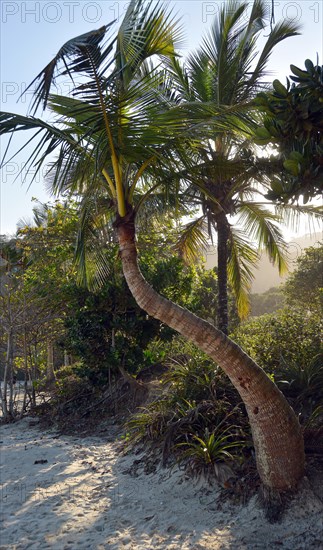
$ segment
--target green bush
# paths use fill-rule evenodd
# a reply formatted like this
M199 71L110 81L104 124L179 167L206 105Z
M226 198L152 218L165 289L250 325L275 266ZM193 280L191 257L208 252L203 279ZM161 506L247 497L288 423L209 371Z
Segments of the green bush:
M318 407L323 407L323 355L321 345L321 335L322 323L320 317L316 314L293 309L289 310L285 309L274 314L262 316L248 321L239 327L235 336L236 340L256 361L267 373L273 375L274 380L294 408L295 412L300 415L301 423L307 423Z
M291 368L306 368L313 358L320 352L321 344L320 331L322 327L322 323L318 315L305 312L301 310L285 308L274 314L267 314L247 321L240 325L233 337L249 355L268 373L276 373L287 365Z
M294 365L290 366L287 363L281 367L276 377L276 382L285 395L292 403L295 410L302 415L301 420L309 420L313 413L319 409L323 409L323 352L316 356L304 366Z
M66 400L71 399L81 394L86 390L89 390L90 386L86 377L84 374L84 366L79 362L72 365L63 367L56 372L55 388L53 397L58 401L62 401Z

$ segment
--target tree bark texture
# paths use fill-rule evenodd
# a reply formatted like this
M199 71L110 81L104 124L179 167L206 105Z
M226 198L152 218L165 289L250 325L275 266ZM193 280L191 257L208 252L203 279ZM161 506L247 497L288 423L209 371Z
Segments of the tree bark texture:
M218 259L217 263L218 267L218 304L217 313L218 327L224 334L228 335L228 300L227 277L228 249L229 227L225 212L221 211L216 217L217 229L217 253Z
M11 421L14 417L14 400L13 377L13 352L14 338L13 329L9 328L7 335L7 346L6 359L4 371L3 389L0 392L1 402L1 406L3 414L4 421Z
M280 391L260 367L235 343L214 326L161 296L147 283L140 270L137 261L137 252L135 240L135 227L132 212L116 222L123 270L128 285L139 306L151 316L170 326L201 349L222 368L238 391L246 407L251 427L259 475L264 485L272 489L283 490L295 488L304 474L304 444L298 419Z
M48 382L52 382L55 378L54 367L54 346L52 340L48 339L47 342L47 367L46 378Z

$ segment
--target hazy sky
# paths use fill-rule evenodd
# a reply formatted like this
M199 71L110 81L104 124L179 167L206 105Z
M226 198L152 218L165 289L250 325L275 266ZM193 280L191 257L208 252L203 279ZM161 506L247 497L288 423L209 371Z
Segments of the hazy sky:
M54 56L63 43L75 36L100 27L113 19L121 19L127 2L108 0L99 2L66 0L54 1L2 1L0 6L1 14L1 110L26 114L30 99L28 95L17 103L18 97L32 80ZM290 63L302 67L306 58L311 58L315 63L317 54L322 64L323 44L322 36L323 6L322 1L306 0L275 0L275 17L277 21L283 18L299 22L302 26L302 36L290 38L278 46L272 56L268 67L271 72L270 80L277 78L284 81L290 72ZM35 197L43 202L49 200L40 177L32 185L28 191L28 180L24 184L21 177L13 182L25 158L23 154L2 170L1 177L0 206L0 233L14 233L19 218L30 218L33 204L30 198ZM189 50L195 48L225 1L175 0L170 3L181 18L186 37L186 43L183 55ZM23 143L23 135L15 143ZM59 93L67 93L63 88ZM272 0L267 1L269 7Z

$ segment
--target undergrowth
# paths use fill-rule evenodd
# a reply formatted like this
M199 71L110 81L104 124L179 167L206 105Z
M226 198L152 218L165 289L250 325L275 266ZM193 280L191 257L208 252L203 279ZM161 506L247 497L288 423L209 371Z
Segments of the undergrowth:
M162 376L162 389L161 394L131 417L126 426L129 446L142 442L147 446L161 451L163 465L179 462L192 475L203 475L210 479L215 477L226 485L230 479L239 476L244 479L249 476L253 485L257 484L254 454L249 424L245 409L240 397L228 378L206 355L189 343L179 337L174 340L164 360L168 366L168 371ZM299 417L304 436L306 452L323 452L323 377L322 354L317 354L314 359L303 363L299 368L296 363L289 365L281 358L280 365L267 363L265 371L277 384Z
M167 360L168 370L162 379L162 388L161 395L140 410L127 422L126 429L130 435L128 443L130 446L141 442L154 447L159 447L162 453L162 462L164 466L175 461L182 465L193 475L204 475L209 478L215 477L224 482L234 475L233 471L252 455L252 450L250 430L244 406L238 393L232 386L226 375L204 354L193 346L178 338Z

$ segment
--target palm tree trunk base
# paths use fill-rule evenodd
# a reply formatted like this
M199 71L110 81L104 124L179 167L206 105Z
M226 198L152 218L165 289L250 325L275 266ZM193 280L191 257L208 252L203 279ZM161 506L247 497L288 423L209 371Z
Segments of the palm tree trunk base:
M264 512L266 519L271 523L276 523L281 520L283 515L297 491L296 489L290 490L281 491L262 485L259 491L259 500Z

